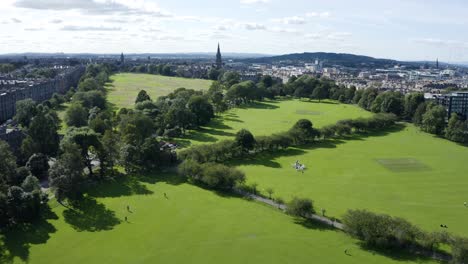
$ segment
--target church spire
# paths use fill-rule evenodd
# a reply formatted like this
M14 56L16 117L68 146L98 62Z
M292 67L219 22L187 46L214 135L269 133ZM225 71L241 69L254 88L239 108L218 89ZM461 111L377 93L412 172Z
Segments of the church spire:
M216 57L216 66L218 69L222 68L223 64L222 62L222 58L220 49L220 45L218 42L218 47Z

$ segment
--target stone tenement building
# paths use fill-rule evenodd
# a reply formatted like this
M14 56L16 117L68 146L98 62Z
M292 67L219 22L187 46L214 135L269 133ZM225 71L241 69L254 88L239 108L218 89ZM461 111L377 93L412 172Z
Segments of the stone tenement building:
M16 112L16 102L25 99L30 98L37 102L42 102L51 98L54 93L64 94L72 87L77 85L85 70L85 66L79 65L80 66L71 67L65 70L53 79L31 83L25 82L4 81L0 80L0 123L2 123L14 116ZM12 82L15 85L11 85Z

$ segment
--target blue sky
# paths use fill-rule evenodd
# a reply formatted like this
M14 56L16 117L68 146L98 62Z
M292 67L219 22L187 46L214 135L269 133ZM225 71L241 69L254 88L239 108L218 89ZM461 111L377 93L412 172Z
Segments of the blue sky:
M214 51L219 40L223 51L277 54L322 51L351 53L405 60L440 60L450 62L468 61L468 1L458 0L437 1L433 0L352 0L320 0L225 0L221 1L205 0L190 1L174 0L167 1L151 0L0 0L0 53L23 52L57 52L134 53L201 52Z

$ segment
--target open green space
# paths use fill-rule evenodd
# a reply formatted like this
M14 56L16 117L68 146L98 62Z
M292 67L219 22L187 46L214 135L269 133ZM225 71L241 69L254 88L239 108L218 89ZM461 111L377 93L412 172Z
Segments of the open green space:
M427 230L439 230L441 224L448 225L448 231L462 235L468 234L468 210L463 203L468 200L468 178L466 173L468 169L468 148L446 140L421 132L411 124L406 124L392 131L320 143L302 148L291 148L286 151L269 155L263 155L251 160L234 162L246 173L249 183L259 183L259 189L273 188L276 196L288 200L294 196L312 198L315 202L318 209L325 208L328 215L339 217L348 209L368 209L375 212L385 213L395 216L402 217ZM297 172L291 165L297 160L308 167L304 174Z
M409 256L394 256L362 249L357 242L341 232L329 229L318 224L297 220L273 208L237 197L224 196L186 183L179 182L177 177L158 173L157 176L139 178L129 177L101 186L72 208L66 208L54 202L48 221L42 220L38 224L19 229L2 239L0 263L90 263L221 263L310 263L317 259L321 263L404 263L422 262L423 260ZM349 250L351 257L344 254L345 248ZM127 211L128 204L131 212Z
M356 106L336 103L332 101L323 101L319 103L315 101L289 100L278 100L274 101L257 102L240 108L234 108L214 119L208 126L196 131L191 131L189 135L184 140L180 140L183 146L191 144L211 143L225 139L232 139L237 131L244 128L250 130L255 136L272 134L286 131L292 127L299 119L308 119L312 121L315 127L321 127L325 125L333 124L341 119L364 117L370 117L372 114Z
M178 88L184 88L198 90L205 90L209 88L212 82L213 81L208 80L161 76L161 75L140 74L130 73L113 74L110 78L112 82L107 86L108 90L108 95L107 97L108 101L115 105L117 109L124 108L133 108L135 100L140 90L145 90L150 96L153 99L166 95Z

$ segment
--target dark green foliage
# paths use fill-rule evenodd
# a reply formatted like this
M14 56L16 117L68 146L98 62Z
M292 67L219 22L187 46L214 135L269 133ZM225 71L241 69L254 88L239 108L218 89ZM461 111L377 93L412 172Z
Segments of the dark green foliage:
M188 178L191 182L204 185L210 188L220 190L232 190L236 185L241 184L245 182L245 177L244 173L234 168L229 167L218 163L208 163L200 164L195 161L191 160L187 160L178 166L178 172L183 176Z
M439 135L443 133L445 125L445 119L447 115L447 113L444 107L439 105L429 105L428 108L424 114L422 120L421 128L426 132Z
M95 132L87 127L80 128L74 128L68 129L66 134L64 138L60 144L70 145L75 144L79 146L81 153L81 157L83 162L88 169L90 175L93 176L92 162L94 158L95 154L96 154L101 150L102 146L100 139L100 135Z
M12 178L16 173L17 166L16 163L16 159L12 152L11 151L9 145L5 142L0 140L0 191L5 190L8 179Z
M94 107L97 107L101 109L105 109L106 107L106 99L103 93L99 91L91 90L93 91L81 92L77 92L73 97L72 101L80 104L84 107L90 109Z
M74 103L68 107L65 114L65 123L70 127L82 127L87 125L88 121L88 111L81 104L77 103Z
M455 237L451 243L452 247L452 258L453 256L452 262L458 264L458 263L462 264L468 262L468 238L456 237Z
M57 153L59 145L59 134L58 136L59 120L57 114L46 107L39 106L37 115L33 119L27 131L28 137L22 144L30 144L27 146L22 146L30 151L26 157L28 157L34 153L44 153L42 154L53 156Z
M213 107L208 101L205 97L199 96L192 96L189 100L187 106L189 111L195 115L195 122L197 126L200 126L208 124L208 123L214 116L214 112Z
M85 79L79 83L78 87L78 91L81 92L95 91L100 89L100 86L98 82L93 78L87 78Z
M49 170L50 185L54 193L57 200L61 201L67 198L72 199L80 198L84 189L86 181L84 173L85 165L82 158L82 152L79 146L73 143L66 142L61 145L61 151L62 153L57 160Z
M381 93L378 95L372 103L370 110L373 112L378 113L392 113L398 116L402 116L404 109L404 100L403 96L400 92L386 91L388 92Z
M135 101L135 104L140 103L146 101L151 101L151 98L150 97L145 90L140 90L140 92L139 92Z
M24 99L26 100L21 100L16 102L16 113L14 117L14 120L19 124L26 128L29 127L31 120L36 114L37 113L36 104L32 99Z
M47 178L47 173L50 167L49 166L48 160L47 156L41 153L36 153L31 156L28 161L26 165L26 166L30 171L33 175L39 179L42 179Z
M255 145L255 139L251 132L245 129L243 129L236 133L235 141L237 146L242 150L246 152L253 149Z
M363 241L368 245L383 248L403 248L411 245L416 244L417 238L420 235L421 231L410 223L403 219L399 218L393 218L387 215L382 215L376 214L363 210L348 210L343 219L346 232L355 237Z
M448 125L445 132L445 137L450 140L455 142L462 143L467 143L468 141L468 122L466 121L462 121L456 113L452 113L452 115L450 119L449 120Z
M424 94L420 93L410 93L405 96L404 103L404 118L411 121L415 115L416 112L420 104L424 103L425 99L424 98Z
M315 213L315 211L313 205L313 201L309 199L298 198L294 198L289 202L287 204L286 212L291 215L299 217L306 217L311 214Z

